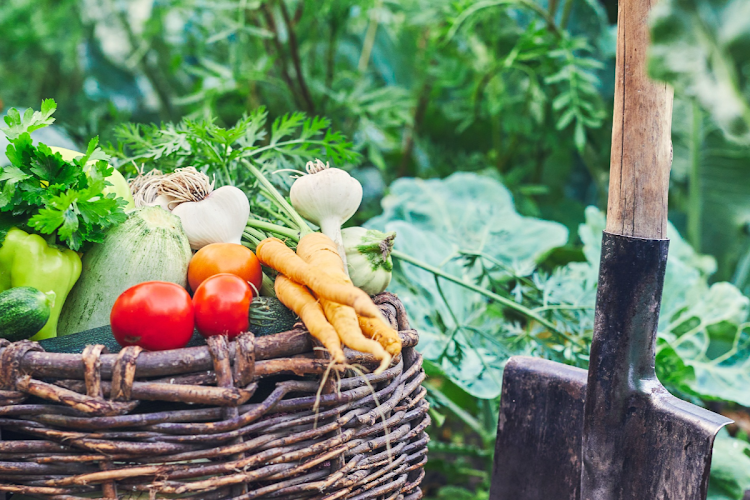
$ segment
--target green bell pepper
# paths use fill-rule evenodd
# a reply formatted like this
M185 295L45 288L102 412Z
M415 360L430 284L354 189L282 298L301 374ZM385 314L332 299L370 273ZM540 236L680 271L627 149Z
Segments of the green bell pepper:
M53 291L56 296L48 322L31 340L39 340L56 337L58 319L68 294L78 279L82 269L80 255L69 249L59 249L49 246L42 236L27 233L17 228L11 228L0 248L0 292L14 287L31 286L45 293Z

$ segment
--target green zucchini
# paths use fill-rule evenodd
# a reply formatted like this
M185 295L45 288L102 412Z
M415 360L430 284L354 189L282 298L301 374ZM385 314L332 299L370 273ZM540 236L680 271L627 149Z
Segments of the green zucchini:
M62 353L82 353L86 345L90 345L101 344L106 346L110 353L117 353L121 348L114 338L109 324L74 334L45 339L38 342L47 352Z
M42 329L49 319L55 296L54 292L44 293L32 287L24 286L7 289L0 294L0 337L13 342L30 338Z
M110 353L118 353L122 348L114 339L110 325L103 326L64 336L42 340L38 343L48 352L63 353L82 353L86 345L91 345L100 344L105 345ZM195 330L191 339L186 347L192 347L205 345L205 339Z
M254 298L250 306L249 313L249 328L252 333L257 336L261 336L270 335L290 330L299 321L295 313L282 304L277 298L273 297L258 296Z

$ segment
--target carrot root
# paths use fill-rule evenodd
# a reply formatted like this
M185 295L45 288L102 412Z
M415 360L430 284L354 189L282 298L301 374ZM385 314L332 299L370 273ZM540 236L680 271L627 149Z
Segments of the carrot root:
M378 319L359 317L359 325L365 337L377 341L390 355L394 357L401 353L402 344L397 332L384 322Z
M338 303L353 307L358 315L373 318L381 318L382 316L379 309L365 292L332 276L329 272L323 271L318 267L310 264L285 245L282 241L276 238L267 238L259 243L256 250L256 255L262 263L285 275L298 284L306 286L319 297ZM298 249L306 242L311 241L308 237L315 235L321 235L329 241L331 240L321 233L311 233L301 238ZM335 272L337 268L325 268Z
M380 365L374 373L380 373L390 365L391 355L376 341L366 338L360 329L357 316L354 310L350 307L323 299L321 303L327 319L335 329L342 343L352 349L362 352L371 354L381 361Z
M361 322L354 309L328 300L324 296L319 296L322 300L323 309L327 317L338 333L341 343L353 349L372 354L382 362L376 373L384 370L390 363L392 355L381 343L368 337L361 328ZM326 272L335 283L347 286L360 293L355 302L355 306L360 300L376 307L369 296L354 286L345 271L343 261L334 242L328 237L321 233L310 233L301 239L297 247L297 254L310 265ZM380 313L376 318L369 318L380 328L373 328L379 336L387 336L385 324ZM396 334L395 338L398 345L391 345L391 351L400 353L400 340Z
M322 233L309 233L299 240L296 254L281 241L275 238L268 238L258 245L256 253L262 263L280 272L275 287L279 300L297 313L313 335L322 342L337 362L344 362L344 357L341 345L375 356L381 363L375 373L380 373L389 366L393 356L397 356L401 351L401 341L397 334L385 321L379 309L365 292L353 285L345 271L343 262L333 241Z
M286 306L295 312L305 324L311 335L320 341L329 352L336 363L344 363L346 359L341 346L339 336L336 330L327 320L321 305L305 287L294 282L281 274L276 277L274 286L278 299Z

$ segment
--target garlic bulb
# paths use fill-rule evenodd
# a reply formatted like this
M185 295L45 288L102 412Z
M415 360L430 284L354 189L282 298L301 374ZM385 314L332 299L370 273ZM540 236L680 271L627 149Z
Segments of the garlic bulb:
M128 181L129 187L134 200L135 208L158 205L166 209L165 203L162 203L163 199L158 199L160 194L159 189L160 184L165 176L161 171L155 169L143 174L143 168L138 169L138 175Z
M320 227L321 231L329 237L337 246L338 251L344 263L344 269L347 270L347 261L341 233L341 227L358 209L362 201L363 191L360 183L343 170L336 168L331 168L317 159L315 163L308 162L306 168L307 174L297 179L293 184L290 191L290 196L293 207L301 216Z
M146 203L142 206L158 206L167 211L171 211L170 206L171 204L175 203L174 198L168 195L164 194L159 194L151 203Z
M181 219L183 228L187 236L192 249L197 250L211 243L234 243L239 244L249 216L250 211L248 199L243 191L233 186L223 186L213 191L200 201L188 202L182 202L171 211Z
M214 190L214 184L207 175L192 167L178 168L173 173L163 174L156 169L144 174L139 171L139 176L130 182L130 187L136 201L136 206L159 206L179 217L192 249L196 250L212 243L234 243L239 244L249 215L249 203L245 193L235 187L227 186Z

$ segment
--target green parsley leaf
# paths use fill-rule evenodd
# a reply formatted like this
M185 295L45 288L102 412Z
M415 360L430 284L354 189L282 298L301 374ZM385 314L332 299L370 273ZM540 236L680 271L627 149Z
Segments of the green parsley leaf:
M108 229L124 221L126 201L112 193L105 195L104 190L110 184L106 178L113 173L113 168L106 162L111 158L99 148L97 136L90 140L85 154L71 161L65 161L59 153L55 153L45 144L34 145L29 133L53 122L51 116L56 107L53 100L45 100L39 113L28 109L22 117L15 108L10 110L6 119L7 127L2 129L11 141L5 153L12 164L0 168L0 244L3 241L8 229L14 226L35 231L45 235L54 235L57 242L77 251L90 242L101 242Z
M72 191L57 197L51 201L48 207L42 209L34 216L29 220L29 225L44 234L50 234L59 228L64 227L59 235L61 239L65 239L69 238L73 231L78 229L77 209L76 204L78 192Z
M0 131L4 132L11 142L24 133L29 133L52 124L55 120L52 116L57 107L56 102L52 99L45 99L41 105L41 111L35 111L30 108L26 109L22 116L14 107L10 109L4 119L7 127L0 126Z
M30 175L24 172L19 168L11 165L4 168L2 173L0 175L0 181L8 181L11 183L15 183L26 179L30 177Z
M37 178L50 184L55 183L65 185L75 185L81 176L85 175L77 164L64 161L59 153L53 154L47 145L39 144L38 148L32 151L29 157L29 169Z
M99 161L103 161L108 162L111 158L111 156L105 153L102 149L98 147L98 137L93 137L89 142L86 153L83 157L76 160L81 166L88 164L90 162Z

